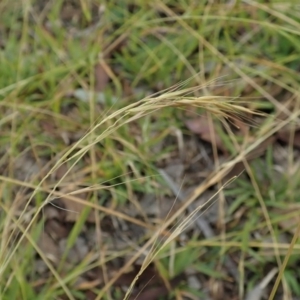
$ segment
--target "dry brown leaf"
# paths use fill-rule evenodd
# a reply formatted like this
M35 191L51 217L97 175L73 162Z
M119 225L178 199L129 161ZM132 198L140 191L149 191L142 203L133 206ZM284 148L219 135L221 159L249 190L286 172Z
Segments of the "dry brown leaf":
M43 215L46 221L47 220L56 219L60 219L60 211L56 208L53 206L50 205L46 206L43 210Z
M67 173L68 169L67 165L65 164L63 164L57 168L54 172L53 177L57 180L58 180L62 179L65 174Z
M57 243L54 242L54 241L47 232L44 232L40 237L39 242L38 240L38 245L45 256L54 263L57 264L59 260L59 249Z
M222 151L226 151L226 150L223 145L223 143L221 139L217 133L215 129L215 127L211 128L210 127L208 119L204 116L202 115L197 118L188 120L185 123L188 129L192 132L199 135L200 138L205 141L211 143L211 144L216 143L217 148Z
M81 213L86 207L86 206L82 204L63 197L61 200L63 203L65 207L66 211L66 221L69 222L74 222L79 218ZM94 223L95 221L95 216L93 212L94 211L90 211L87 221L88 222ZM82 200L87 199L87 193L84 193L76 195L78 198L84 199Z
M277 133L277 135L278 139L283 142L288 144L290 139L291 132L286 130L282 130ZM300 148L300 131L296 131L293 138L292 143L293 141L293 146Z
M54 219L50 219L50 220L46 222L45 227L45 232L54 239L56 240L67 237L69 233L69 230L64 226L59 221Z

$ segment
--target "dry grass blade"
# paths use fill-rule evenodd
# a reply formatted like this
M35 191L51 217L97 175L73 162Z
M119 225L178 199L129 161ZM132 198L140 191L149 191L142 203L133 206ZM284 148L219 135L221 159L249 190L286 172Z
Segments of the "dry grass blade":
M215 235L213 230L208 222L205 217L205 215L202 215L195 219L196 224L203 233L203 234L207 239L211 238ZM182 203L185 199L185 198L183 194L177 186L176 184L164 170L159 170L160 173L165 180L166 181L173 192L178 198ZM225 264L226 265L228 270L238 283L238 272L236 267L233 261L229 258L226 259ZM195 209L193 205L192 205L188 207L188 211L191 215Z
M269 295L269 300L273 300L278 287L281 280L283 276L283 273L287 265L289 259L291 255L297 240L298 240L300 233L300 222L297 227L296 231L291 242L289 246L287 255L285 257L281 267L280 268L279 272L272 290L270 296Z
M23 240L41 212L45 205L49 203L55 194L55 190L81 158L89 151L94 144L98 143L113 133L122 126L128 123L152 113L160 109L172 107L180 108L199 107L212 113L217 115L217 117L225 117L229 114L243 115L245 113L253 113L251 110L237 104L237 101L227 98L207 96L203 97L187 97L186 95L194 90L192 89L186 89L184 90L167 92L161 95L154 97L149 97L120 109L105 117L82 138L68 149L43 179L35 188L27 204L27 207L35 195L41 188L44 181L56 170L67 161L71 159L76 159L72 166L52 189L43 203L37 210L32 219L24 231L19 240L4 261L0 271L0 275L3 273ZM292 114L284 121L264 135L251 145L234 160L224 165L218 170L186 200L181 210L177 212L159 229L158 233L149 240L116 275L113 279L108 282L98 297L99 300L103 294L126 269L134 261L156 240L157 236L169 226L178 216L185 209L209 186L214 184L224 177L233 165L242 160L244 156L265 140L266 136L270 136L274 132L290 121L291 119L296 117ZM112 119L116 121L98 136L95 131L100 129L107 121ZM180 233L189 223L183 222L175 231L172 237L169 237L168 242ZM22 221L23 215L20 215L18 222ZM27 210L25 206L24 212Z
M296 267L299 262L299 203L300 111L298 38L300 34L299 5L296 0L286 2L253 0L231 1L129 1L120 7L116 1L42 1L0 1L0 10L3 14L0 28L1 68L0 93L1 132L0 187L1 192L0 211L0 299L107 299L190 298L228 298L237 295L239 299L256 300L265 297L300 298L300 275ZM223 184L236 176L237 180L223 191ZM211 195L218 190L220 194L213 199ZM184 176L181 188L178 181Z
M23 227L19 224L15 218L7 208L3 206L0 207L9 215L11 219L14 223L19 228L22 233L23 236L26 237L31 244L37 252L43 259L49 269L58 282L65 292L69 299L74 300L76 300L75 299L72 294L68 287L66 285L64 281L60 276L53 265L52 264L47 257L33 239L30 234L26 233ZM2 273L5 270L1 270Z
M197 88L189 88L189 89L167 92L156 97L148 97L118 110L107 116L95 126L82 138L66 151L65 153L36 187L27 203L27 207L29 205L36 193L41 187L43 183L50 175L67 161L72 159L76 159L72 166L69 169L53 188L41 207L39 207L36 213L18 242L1 269L0 275L5 269L13 255L37 217L45 205L51 201L54 192L59 185L84 155L90 150L92 146L108 137L120 127L154 112L160 109L173 107L182 108L195 107L204 109L214 114L217 114L217 117L226 117L229 113L234 114L253 113L251 110L233 103L233 99L209 96L199 97L186 97L185 95L199 89ZM95 131L108 121L113 119L116 121L99 135L96 135ZM95 134L95 139L91 141L91 137ZM77 152L70 156L75 150ZM19 219L20 221L23 216L21 215ZM25 206L24 213L26 210Z
M181 26L187 30L187 32L196 38L213 54L240 76L246 82L272 103L281 110L288 116L291 112L283 105L279 102L263 88L258 84L243 71L234 63L224 55L208 41L197 31L195 30L182 19L181 16L176 15L166 4L161 1L160 0L156 5L169 16L174 18Z
M197 188L194 191L184 202L181 208L176 212L161 226L160 231L164 230L174 222L182 213L192 203L209 187L220 182L237 163L243 161L246 155L248 154L276 132L291 122L298 119L300 114L300 111L296 111L291 114L287 119L279 123L275 127L274 124L269 124L268 128L264 128L263 134L253 143L251 144L245 149L234 159L221 165L209 178ZM158 234L154 234L148 241L119 271L106 285L98 295L97 299L101 299L101 298L105 293L108 288L120 277L135 260L139 257L157 240ZM148 261L148 258L145 259Z
M124 300L127 300L131 292L133 287L142 273L158 255L160 252L162 250L168 245L186 229L191 223L196 221L196 219L200 217L205 212L202 212L199 217L199 212L205 207L210 204L211 204L216 195L218 195L222 189L223 189L232 182L235 178L235 177L230 180L224 185L209 199L202 205L192 210L190 214L185 218L176 226L174 230L161 245L153 248L146 257L141 268L139 272L128 289L124 298ZM170 224L169 220L174 218L170 218L166 223ZM187 208L189 207L191 206L187 206ZM181 209L178 211L182 211Z
M171 178L164 170L160 169L159 172L167 183L170 188L176 197L182 202L186 199L184 195L176 184ZM210 238L214 236L213 230L212 229L208 222L205 218L205 216L197 218L195 222L206 238ZM189 206L188 209L189 213L193 212L195 208L193 206Z

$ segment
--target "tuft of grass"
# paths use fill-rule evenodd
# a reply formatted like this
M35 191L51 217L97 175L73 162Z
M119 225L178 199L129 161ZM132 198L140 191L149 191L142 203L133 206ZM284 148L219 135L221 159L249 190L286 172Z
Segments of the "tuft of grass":
M170 280L190 266L207 283L210 279L229 284L226 269L219 271L227 257L234 257L241 277L231 290L241 298L259 282L270 267L279 267L278 278L267 287L271 299L278 296L299 295L295 266L298 262L297 229L286 221L296 220L299 211L296 137L299 121L299 6L297 0L284 3L246 0L229 3L200 3L189 1L128 1L122 4L112 0L101 3L97 1L1 1L0 52L0 171L0 275L3 279L0 288L0 299L86 299L85 289L77 282L91 270L100 268L103 280L89 285L96 299L119 299L128 297L140 274L153 262L167 287ZM214 165L206 174L180 208L166 219L149 216L140 205L142 196L149 194L164 198L168 192L157 172L157 166L171 164L179 157L178 152L189 151L186 141L193 135L183 126L186 118L201 114L213 115L211 125L218 119L217 132L229 155L221 155L212 140L211 148ZM180 218L191 203L210 188L218 189L219 220L215 225L217 234L212 239L203 239L200 233L183 244L177 239L199 214L202 207L197 207L194 214ZM61 210L62 214L73 214L64 250L58 263L41 246L41 238L47 233L47 209L51 204L60 206L63 201L79 205L79 211ZM74 266L68 260L80 236L87 234L91 227L95 228L94 243L82 260ZM113 227L128 243L123 249L113 250L107 245L102 229L105 219L112 220ZM139 260L143 261L142 267L125 296L114 283ZM225 191L221 186L237 163L243 164L245 171ZM140 237L130 240L120 229L125 224L132 224L144 230ZM230 124L241 120L249 127L248 133L241 135L232 132ZM287 128L291 133L286 147L276 140L277 132ZM117 259L125 261L116 273L111 271ZM40 276L35 268L38 259L46 269ZM139 213L139 217L128 214L129 204ZM99 64L106 71L100 76L94 73ZM192 293L186 285L176 290L180 299L182 290ZM100 80L108 82L101 91L96 90ZM270 138L274 140L273 145L263 146ZM261 150L264 155L250 161ZM90 215L94 216L93 225L89 224ZM191 163L184 161L187 171Z

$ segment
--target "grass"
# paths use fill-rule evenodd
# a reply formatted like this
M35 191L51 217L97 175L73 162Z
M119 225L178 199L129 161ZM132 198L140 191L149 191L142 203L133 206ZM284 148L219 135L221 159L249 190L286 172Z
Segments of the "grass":
M265 289L269 299L299 297L298 253L299 177L297 139L299 119L299 46L300 11L297 1L240 1L203 4L191 1L127 1L125 5L115 1L43 1L1 1L0 99L0 170L0 238L0 299L137 299L156 286L168 287L163 299L198 299L206 296L244 299L267 275L271 269L277 268L278 272ZM185 177L180 177L179 190L193 189L190 195L166 217L150 213L142 203L145 196L153 196L153 206L175 198L158 170L179 163L184 166ZM210 128L215 126L217 135L225 146L225 153L218 149L214 136L205 146L213 163L210 167L202 157L191 162L196 156L189 143L203 144L185 125L185 120L207 114ZM214 236L206 239L196 226L196 218L208 216L208 206L217 207L217 217L213 222ZM226 266L228 259L235 263L238 279L231 275ZM231 175L230 170L240 162L245 172ZM233 124L239 119L247 130L242 135ZM196 288L188 283L192 273L202 285ZM288 129L285 143L277 139L282 129ZM196 203L201 194L206 200L205 207ZM78 245L81 239L87 244L86 252L79 254L84 247ZM188 215L184 212L193 205L198 205ZM125 277L131 278L130 282L122 283ZM155 270L154 276L149 270L153 265ZM143 280L142 274L151 277ZM212 199L208 191L216 195Z

